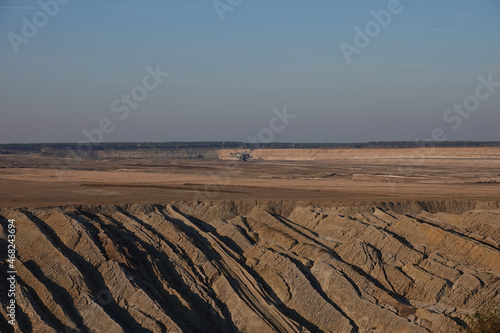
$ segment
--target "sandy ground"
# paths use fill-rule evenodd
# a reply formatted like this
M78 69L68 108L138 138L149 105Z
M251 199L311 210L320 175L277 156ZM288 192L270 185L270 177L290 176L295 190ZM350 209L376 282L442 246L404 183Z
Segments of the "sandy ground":
M38 155L0 154L0 218L16 220L17 321L21 332L91 331L96 332L305 332L458 332L474 312L489 302L500 303L500 149L460 149L421 150L289 150L256 151L250 163L229 160L144 158L68 159ZM0 332L11 332L6 313L7 297L0 294ZM0 252L8 253L7 225L0 229ZM6 270L0 270L0 290L9 289Z
M84 204L159 203L182 200L299 200L372 201L389 200L393 201L412 200L498 200L500 196L500 148L438 148L434 149L396 149L322 150L289 150L289 156L285 154L286 150L254 151L255 156L261 158L246 162L227 160L183 159L134 159L70 160L33 154L0 155L0 202L2 207L33 207L51 205Z

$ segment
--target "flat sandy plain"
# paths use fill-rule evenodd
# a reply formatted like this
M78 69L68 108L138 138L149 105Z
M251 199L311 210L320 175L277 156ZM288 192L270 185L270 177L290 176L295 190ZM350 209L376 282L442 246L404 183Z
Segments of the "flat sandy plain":
M137 158L82 160L51 157L39 154L0 154L0 200L2 207L35 207L51 205L86 204L161 203L183 200L187 201L246 200L319 200L355 202L367 201L436 200L498 200L500 196L500 148L421 148L417 149L343 149L331 150L309 149L276 149L254 150L251 154L256 158L248 162L230 161L228 154L231 150L219 150L219 160L195 159Z
M228 160L230 151L218 151L219 160L148 158L162 154L134 153L125 158L69 160L37 154L0 154L0 253L7 253L7 219L16 219L17 331L8 322L6 293L0 293L0 332L313 332L380 333L461 332L467 325L467 318L486 305L500 303L500 148L438 148L434 149L254 150L250 162ZM0 265L0 290L8 290L5 260Z

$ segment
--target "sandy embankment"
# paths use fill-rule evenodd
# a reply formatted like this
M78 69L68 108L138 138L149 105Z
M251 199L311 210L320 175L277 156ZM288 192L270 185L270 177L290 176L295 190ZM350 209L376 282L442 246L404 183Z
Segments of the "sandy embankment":
M393 149L258 149L252 150L250 154L253 158L267 160L295 160L299 161L314 160L353 159L406 159L437 158L444 159L457 157L471 159L477 158L482 159L500 159L500 147L482 147L480 148L427 148ZM243 150L231 149L223 149L218 151L218 157L221 159L234 159L228 154Z

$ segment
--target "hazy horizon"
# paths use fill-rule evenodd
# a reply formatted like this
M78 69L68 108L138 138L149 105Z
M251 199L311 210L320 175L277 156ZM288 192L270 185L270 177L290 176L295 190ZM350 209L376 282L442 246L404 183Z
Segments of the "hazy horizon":
M265 142L345 143L379 141L408 141L446 138L451 141L499 141L500 106L500 2L493 0L472 2L461 0L446 4L427 1L375 1L356 3L322 0L313 4L295 1L239 1L206 1L197 3L149 1L145 4L131 1L83 2L55 0L29 1L7 0L0 3L0 70L1 104L0 143L35 143L95 141L112 142L232 141L244 142L260 133ZM465 104L474 111L454 109L454 105ZM125 100L134 91L139 100ZM293 117L279 119L284 110Z
M300 142L296 141L275 141L267 143L262 143L258 142L254 144L265 146L270 145L277 145L284 144L288 145L295 144L302 145L300 144L315 145L347 145L358 144L362 145L371 144L406 143L410 143L421 144L422 148L426 143L428 147L441 147L440 143L445 141L415 140L393 140L391 141L361 141L339 142L324 142L310 141L308 142L304 141ZM233 143L247 145L251 147L252 143L245 141L217 140L208 140L204 141L103 141L101 143L106 144L171 144L184 143L188 144L205 143ZM60 144L77 145L79 141L55 141L53 142L10 142L0 143L0 145L41 145L46 144L50 145L55 144ZM445 142L449 144L454 143L474 143L478 144L483 143L487 143L500 144L500 140L488 140L484 141L480 140L446 140ZM490 147L487 145L482 145L479 147ZM462 145L457 145L457 147L462 147ZM464 145L463 147L468 147L470 146ZM474 148L474 145L469 147ZM100 143L93 143L97 145Z

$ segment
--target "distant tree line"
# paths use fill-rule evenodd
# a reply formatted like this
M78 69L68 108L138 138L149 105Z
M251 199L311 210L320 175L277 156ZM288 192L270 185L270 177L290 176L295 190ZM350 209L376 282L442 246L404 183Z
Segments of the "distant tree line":
M272 148L277 149L343 149L392 148L390 149L403 148L436 147L500 147L500 141L493 141L489 142L481 141L441 141L437 142L425 141L394 141L388 142L384 141L372 142L350 143L281 143L277 142L273 143L249 143L229 141L202 141L198 142L120 142L100 143L92 144L92 151L133 150L168 150L191 149L242 149L246 148L253 149L261 148L268 149ZM78 150L79 148L77 143L30 143L26 144L0 144L0 153L19 152L43 152L50 153L55 151Z

